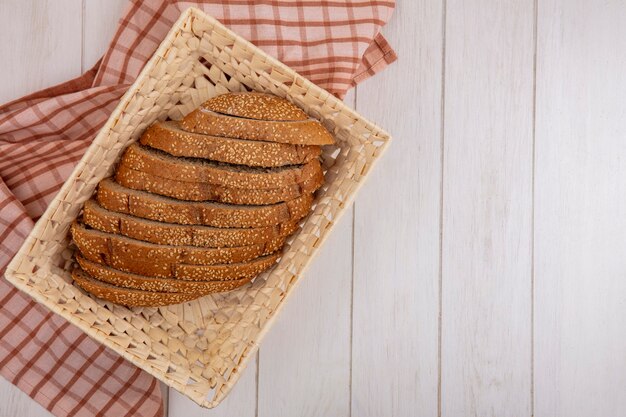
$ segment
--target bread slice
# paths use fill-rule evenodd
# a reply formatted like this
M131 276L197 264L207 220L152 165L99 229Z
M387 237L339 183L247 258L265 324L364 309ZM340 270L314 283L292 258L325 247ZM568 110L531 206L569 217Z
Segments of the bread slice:
M237 280L219 281L188 281L169 278L163 278L147 277L118 270L96 263L89 261L78 254L76 259L82 270L92 277L103 282L119 287L156 292L167 292L196 294L202 296L211 293L229 291L239 287L249 282L251 278L245 278Z
M227 163L263 167L273 167L306 163L319 157L321 153L320 145L296 145L271 142L242 140L234 138L212 136L188 132L181 129L178 122L171 121L153 123L140 138L140 143L165 152L174 156L200 158Z
M272 226L285 222L296 222L308 214L313 202L313 196L307 193L293 200L274 204L253 206L245 205L232 205L213 202L186 202L124 187L116 183L109 178L100 182L98 188L96 197L98 202L103 208L120 213L129 214L137 217L164 222L191 225L204 225L218 227L254 228Z
M287 121L302 120L307 120L308 116L302 109L283 98L270 94L254 92L233 92L214 97L202 104L203 108L219 113L246 118L261 120Z
M273 266L280 257L280 252L264 256L248 262L235 264L211 265L201 265L179 264L174 265L173 270L173 277L184 280L201 281L212 280L210 281L222 280L226 281L234 279L240 279L248 277L254 277Z
M266 141L299 145L327 145L335 143L333 137L318 121L313 119L289 121L281 121L261 120L231 116L214 112L202 107L185 116L180 125L182 129L191 132L224 137L232 137L249 140Z
M282 188L266 189L252 189L227 187L205 183L174 180L128 168L124 165L120 165L115 175L115 181L126 187L137 190L145 191L186 201L215 201L232 204L255 205L264 205L292 200L308 193L312 193L324 183L324 177L321 172L316 176L302 183Z
M87 228L78 222L74 222L71 227L71 235L83 257L91 261L104 263L115 268L136 273L147 276L157 276L166 277L170 275L168 271L174 263L184 263L198 265L205 265L238 263L248 261L274 252L280 249L285 241L282 237L264 243L240 247L228 248L202 248L191 246L176 246L160 245L136 240L119 235L111 234Z
M279 251L244 262L227 264L201 265L185 263L172 263L162 262L158 258L155 262L139 257L133 260L98 257L90 257L81 252L84 258L92 262L103 265L125 272L147 277L166 278L174 278L183 280L206 281L219 281L240 280L246 278L252 278L275 264L280 255Z
M71 274L77 286L101 299L129 307L156 307L184 303L200 297L201 295L197 293L152 292L118 287L95 279L90 276L79 268L75 268Z
M218 247L236 247L252 245L266 242L270 240L282 238L290 235L298 229L298 224L294 222L281 223L276 225L257 228L220 228L192 225L179 225L148 220L121 213L110 211L102 207L94 200L87 200L84 206L82 217L83 222L90 227L107 233L120 234L138 240L159 244L179 246Z
M164 152L145 147L135 143L127 148L120 161L120 167L125 167L150 174L179 181L205 183L227 187L251 189L272 189L288 187L301 183L324 174L318 159L314 159L303 165L296 165L272 168L261 168L226 164L193 158L174 157Z

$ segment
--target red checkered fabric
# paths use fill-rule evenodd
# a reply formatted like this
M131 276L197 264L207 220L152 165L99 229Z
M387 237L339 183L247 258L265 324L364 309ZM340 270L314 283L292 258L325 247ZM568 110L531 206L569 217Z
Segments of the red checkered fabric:
M393 12L394 1L358 0L222 0L198 2L151 0L131 2L123 17L109 49L96 67L76 79L0 106L0 275L61 186L115 106L182 11L191 6L199 7L292 68L338 96L343 96L350 87L379 71L397 58L379 31ZM0 373L57 416L113 415L118 416L161 416L163 412L160 389L156 380L89 338L76 328L35 303L2 279L0 283Z

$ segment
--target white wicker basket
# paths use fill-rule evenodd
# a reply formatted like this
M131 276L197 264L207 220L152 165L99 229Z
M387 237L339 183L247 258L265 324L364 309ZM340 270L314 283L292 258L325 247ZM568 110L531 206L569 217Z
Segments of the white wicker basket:
M389 143L389 135L348 108L341 101L227 29L218 22L197 9L191 8L184 12L117 107L69 178L35 227L6 271L7 279L36 300L77 326L95 339L203 406L212 407L218 404L232 388L287 297L335 223L347 208L375 162ZM159 308L127 308L93 298L73 285L69 272L73 265L68 233L69 226L79 213L84 202L91 197L99 181L111 174L122 151L140 136L146 127L158 119L180 119L210 97L230 91L246 90L269 92L286 98L300 106L312 117L319 119L335 136L338 145L325 150L323 160L326 171L326 185L318 191L314 208L299 232L289 240L284 255L274 268L256 278L254 282L231 292L211 295L185 304Z

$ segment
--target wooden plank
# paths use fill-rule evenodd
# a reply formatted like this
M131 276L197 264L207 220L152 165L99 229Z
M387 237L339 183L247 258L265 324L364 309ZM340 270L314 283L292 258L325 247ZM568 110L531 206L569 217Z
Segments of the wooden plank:
M479 0L462 1L456 0L447 2L445 72L442 267L442 321L441 376L442 416L530 416L531 412L531 292L532 193L534 10L533 1L509 1L487 5Z
M391 67L357 88L357 108L360 113L390 130L395 140L362 190L355 206L352 395L352 416L437 416L439 281L439 266L441 142L442 3L432 0L412 1L399 1L393 18L383 32L400 57Z
M80 71L80 35L81 9L79 0L40 1L32 0L9 0L0 2L0 55L3 61L0 71L2 82L0 90L0 104L49 86L53 85L79 75ZM4 379L0 379L0 416L19 416L48 417L52 415L27 395Z
M4 379L0 377L0 397L3 401L0 401L0 416L5 417L23 416L34 417L52 417L52 414L32 399L26 394Z
M6 102L55 84L68 80L80 74L81 24L81 0L4 0L0 4L0 56L3 60L1 71L2 75L2 87L0 91L0 103Z
M185 396L170 388L168 414L169 417L230 417L234 416L241 417L255 417L256 407L257 359L251 360L237 383L229 394L220 405L212 409L201 408Z
M352 211L342 217L309 270L301 279L297 288L285 306L270 332L261 345L259 376L259 417L288 416L348 416L350 404L351 308L352 261ZM346 99L353 104L354 94Z
M626 198L624 183L626 172L624 157L626 153L624 100L626 96L626 2L547 0L540 2L538 25L535 242L535 416L626 416L626 258L622 255L626 234Z
M117 28L119 19L120 19L124 10L129 4L129 0L83 0L84 4L83 45L83 71L89 70L103 55L110 43Z

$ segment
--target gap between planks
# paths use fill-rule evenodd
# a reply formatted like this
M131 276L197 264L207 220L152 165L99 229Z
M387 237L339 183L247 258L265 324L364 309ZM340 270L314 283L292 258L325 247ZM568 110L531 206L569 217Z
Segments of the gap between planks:
M438 321L437 325L438 329L437 339L437 416L441 417L442 413L442 346L443 340L442 336L443 314L443 243L444 209L444 184L445 160L444 156L445 142L445 93L446 47L446 26L447 0L444 0L442 5L441 22L441 83L440 100L441 104L440 111L440 158L439 211L439 234L438 287Z

